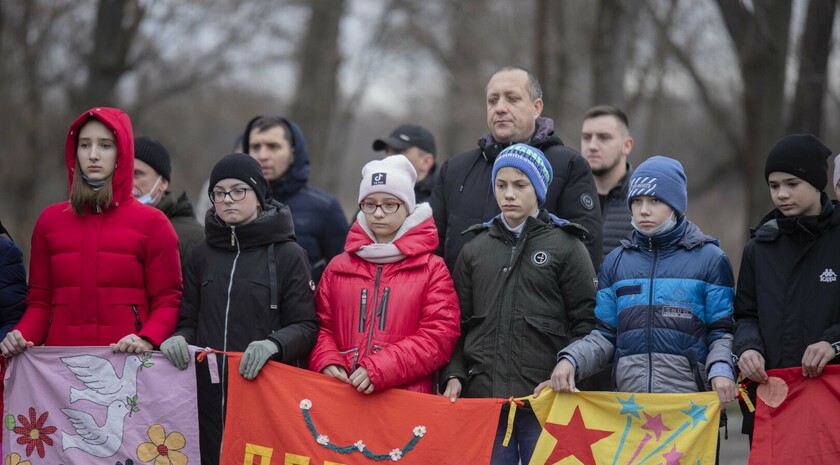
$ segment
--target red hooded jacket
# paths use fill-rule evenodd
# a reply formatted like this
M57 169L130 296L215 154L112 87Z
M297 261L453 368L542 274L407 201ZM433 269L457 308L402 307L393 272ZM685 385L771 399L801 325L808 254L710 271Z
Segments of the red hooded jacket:
M376 391L394 387L425 393L433 393L432 373L448 362L460 334L460 309L452 280L442 258L431 254L438 246L437 232L428 204L420 204L412 215L407 217L408 229L392 242L407 257L394 263L377 264L361 258L355 254L361 247L375 242L357 221L353 224L346 239L345 252L330 261L321 279L316 294L316 305L320 326L317 343L310 356L309 369L319 372L332 363L344 368L349 375L359 366L365 367Z
M84 215L77 215L67 201L47 207L39 217L32 235L29 290L25 314L16 327L26 339L37 345L91 346L108 345L133 332L157 346L175 331L182 287L177 237L169 221L160 210L138 203L132 196L134 160L133 134L130 119L123 111L111 108L94 108L81 115L70 127L65 146L65 155L71 188L75 169L78 132L89 119L96 119L115 132L118 153L112 181L113 197L110 207L97 214L89 208Z

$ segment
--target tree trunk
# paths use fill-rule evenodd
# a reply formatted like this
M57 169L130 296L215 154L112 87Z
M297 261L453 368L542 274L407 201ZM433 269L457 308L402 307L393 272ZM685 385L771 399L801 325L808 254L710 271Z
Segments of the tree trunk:
M823 112L822 104L826 91L828 78L827 71L828 62L831 50L833 26L837 0L810 0L800 48L800 66L795 95L787 128L787 133L808 133L820 135Z
M764 161L774 143L783 136L784 92L785 76L791 8L791 0L754 0L754 12L748 12L741 3L727 0L718 0L718 5L724 17L726 26L736 46L744 87L742 105L745 122L743 153L738 154L738 166L746 183L747 197L748 225L754 226L767 212L772 205L764 176Z
M598 4L592 48L592 85L591 104L608 104L621 108L625 106L626 100L624 82L627 65L627 61L629 38L635 19L640 8L629 5L627 0L600 0Z
M76 113L94 106L115 106L117 101L114 91L119 80L131 67L128 58L128 53L142 19L144 12L136 0L99 0L93 38L94 49L88 59L88 78L82 93L78 95Z
M325 154L337 98L337 76L341 63L341 58L338 43L341 19L345 8L345 0L313 0L311 4L311 13L306 34L299 52L299 75L290 113L292 118L300 125L306 137L312 169L311 180L315 184L329 188L332 184L334 174L331 169L330 154Z

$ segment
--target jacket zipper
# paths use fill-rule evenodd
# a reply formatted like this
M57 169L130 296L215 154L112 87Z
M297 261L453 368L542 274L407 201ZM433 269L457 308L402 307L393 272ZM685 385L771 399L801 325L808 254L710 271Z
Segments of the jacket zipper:
M380 331L385 331L387 308L389 299L390 287L385 287L384 292L380 306L379 315L379 327Z
M384 266L380 264L377 266L377 270L375 278L374 299L374 304L372 309L377 309L377 301L379 293L379 289L381 272ZM364 356L368 357L370 354L370 352L374 328L375 326L375 321L370 321L370 328ZM375 318L375 315L372 310L372 318Z
M653 242L652 238L648 238L649 246L649 250L653 252L653 258L651 266L648 313L648 322L646 332L648 359L648 392L652 392L652 379L653 375L652 358L652 341L653 309L654 281L657 257L659 252L653 248Z
M365 322L367 299L367 289L363 288L361 291L359 317L359 333L363 333L365 328Z
M236 254L233 259L227 293L224 322L223 352L227 352L229 312L230 308L232 286L234 278L236 267L240 253L240 247L235 232L235 226L231 225L231 246L236 246ZM221 412L224 412L226 407L226 401L225 382L221 383L222 394L221 403ZM222 355L221 380L226 379L226 355Z
M341 351L339 351L339 355L345 355L352 352L354 355L351 365L350 374L352 374L355 370L358 359L359 349L357 348L352 348L352 349Z

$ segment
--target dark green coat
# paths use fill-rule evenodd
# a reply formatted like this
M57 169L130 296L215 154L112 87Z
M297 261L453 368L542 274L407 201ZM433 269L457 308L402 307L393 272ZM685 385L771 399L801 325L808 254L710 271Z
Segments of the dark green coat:
M472 227L482 231L464 246L456 264L453 277L461 306L461 336L450 363L444 370L441 380L444 386L449 378L456 377L462 381L462 397L495 397L524 396L532 393L537 384L548 379L556 363L556 354L572 341L587 335L594 327L596 276L586 248L579 238L583 231L581 227L549 215L545 210L535 218L528 218L522 233L518 239L506 229L498 216L488 223Z

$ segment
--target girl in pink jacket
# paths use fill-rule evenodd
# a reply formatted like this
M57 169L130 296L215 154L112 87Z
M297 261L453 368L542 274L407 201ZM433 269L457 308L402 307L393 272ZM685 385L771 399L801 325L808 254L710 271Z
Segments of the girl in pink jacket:
M367 394L393 387L426 393L434 393L432 374L448 362L460 333L460 310L453 284L443 259L433 254L439 243L431 209L426 202L415 206L414 185L417 175L410 162L401 154L365 164L359 195L360 211L348 235L343 253L332 260L323 274L316 293L316 304L320 327L317 343L310 356L309 368L350 384L359 391Z

